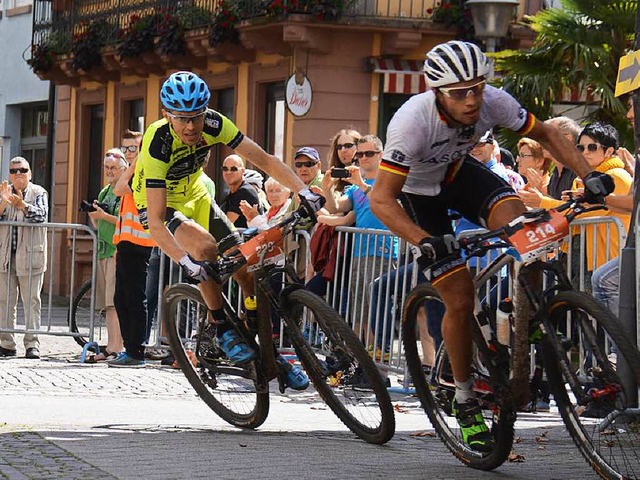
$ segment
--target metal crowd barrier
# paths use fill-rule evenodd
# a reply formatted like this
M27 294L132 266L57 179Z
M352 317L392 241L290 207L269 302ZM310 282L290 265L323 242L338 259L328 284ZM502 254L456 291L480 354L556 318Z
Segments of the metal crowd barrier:
M371 352L375 352L375 360L381 369L404 372L405 368L402 345L399 336L400 319L405 296L418 283L418 269L413 267L413 260L407 245L400 244L398 255L383 255L360 258L349 254L338 256L337 277L327 288L327 297L332 305L354 329ZM568 250L568 271L570 278L577 264L577 288L583 291L588 287L591 274L595 267L595 262L588 263L584 254L587 241L593 242L593 259L597 257L598 249L596 231L587 236L588 227L594 225L606 225L606 261L611 258L609 246L613 235L618 236L619 246L623 246L626 235L624 226L620 220L614 217L592 217L574 220L571 225L573 234L579 239L578 248L570 243ZM339 235L339 248L344 245L348 250L355 245L379 245L396 237L389 232L338 226ZM495 281L498 298L502 298L502 281ZM469 235L480 231L465 231L461 235ZM477 259L473 268L480 268L480 263ZM507 273L501 272L501 278ZM532 371L535 366L532 359ZM355 275L349 273L356 271Z
M16 255L9 254L7 258L8 262L1 275L7 279L7 291L17 296L16 326L9 325L0 328L0 333L50 335L76 337L85 336L94 337L94 316L89 316L85 332L71 332L71 305L81 279L77 269L84 263L86 269L90 269L90 278L95 286L97 241L96 233L89 226L78 224L48 223L36 223L9 221L1 221L0 232L6 228L14 228L23 229L20 234L30 236L29 251L34 252L41 251L46 257L46 270L41 273L29 259L27 263L27 275L23 276L26 283L20 286L20 294L17 293L18 287L7 273L26 266L16 264ZM21 299L30 299L41 280L42 284L40 292L40 312L34 306L34 313L40 317L39 321L31 318L31 309L26 307ZM30 235L28 230L45 229L45 245L36 245L34 232ZM0 313L8 324L15 313L9 309L11 303L7 301L4 311ZM95 292L91 289L88 297L90 311L95 311ZM33 320L37 328L26 328ZM89 243L91 248L81 248ZM66 248L68 255L61 254ZM16 343L20 344L20 340L16 338Z

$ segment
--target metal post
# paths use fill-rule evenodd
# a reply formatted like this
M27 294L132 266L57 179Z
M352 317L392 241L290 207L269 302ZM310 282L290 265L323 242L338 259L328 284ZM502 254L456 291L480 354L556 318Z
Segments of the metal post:
M626 244L622 251L620 259L620 300L619 315L620 321L628 334L637 342L636 338L638 326L636 306L637 287L635 271L636 267L635 258L635 243L639 202L640 170L637 165L640 158L640 107L640 93L637 88L632 95L633 101L636 167L634 178L634 206L629 233ZM618 371L628 397L630 405L638 405L638 386L632 373L625 362L618 361ZM635 23L635 33L634 50L640 50L640 9L637 9Z

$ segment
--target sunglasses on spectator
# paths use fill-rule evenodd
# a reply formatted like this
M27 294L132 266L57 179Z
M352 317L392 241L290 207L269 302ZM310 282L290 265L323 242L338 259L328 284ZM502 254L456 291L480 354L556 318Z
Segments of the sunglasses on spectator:
M581 153L585 151L585 149L592 153L596 152L599 146L603 146L601 144L595 143L591 143L587 145L577 144L576 147Z
M29 169L27 168L10 168L9 171L11 174L15 174L20 173L25 174L29 172Z
M170 112L166 112L167 116L174 120L178 123L182 125L186 125L191 122L195 124L203 121L206 111L196 115L188 116L176 115Z
M238 167L234 166L229 167L225 166L223 166L222 169L223 172L236 172L240 169Z
M381 152L379 151L357 151L354 156L359 159L363 158L365 156L368 158L370 158L379 153Z
M355 143L353 143L349 142L349 143L340 144L336 144L336 149L339 150L346 149L350 149L354 147L355 145Z
M318 163L313 161L308 161L306 162L295 162L294 164L296 168L301 168L305 167L310 168L316 165Z
M482 81L478 83L471 86L465 87L442 88L438 88L438 91L442 93L446 96L455 100L460 101L465 99L472 94L475 96L480 95L484 89L485 81Z
M138 150L138 146L136 145L130 145L128 146L121 146L120 149L123 153L126 153L128 151L132 153L134 153Z

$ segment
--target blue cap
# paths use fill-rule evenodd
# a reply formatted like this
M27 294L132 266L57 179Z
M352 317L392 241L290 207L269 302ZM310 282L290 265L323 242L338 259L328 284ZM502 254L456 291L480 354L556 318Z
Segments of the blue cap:
M294 159L296 159L300 156L306 156L312 160L316 162L320 162L320 157L318 152L315 148L309 147L303 147L299 149L298 149L295 154Z

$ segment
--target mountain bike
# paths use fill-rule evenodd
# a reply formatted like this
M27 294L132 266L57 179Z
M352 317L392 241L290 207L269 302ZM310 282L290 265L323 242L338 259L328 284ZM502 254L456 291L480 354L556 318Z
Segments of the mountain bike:
M319 394L338 417L353 433L370 443L382 444L391 439L395 430L394 412L386 386L377 368L361 342L338 313L321 298L306 290L289 262L285 261L283 241L305 217L300 211L296 211L276 225L263 232L245 231L245 242L222 256L209 266L217 281L222 284L235 272L246 265L254 275L257 304L257 320L253 323L223 294L225 314L240 337L259 353L254 360L238 366L229 361L217 344L215 336L205 338L208 311L197 289L191 285L177 284L166 289L163 322L174 356L192 386L209 407L226 421L238 427L256 428L266 420L269 407L269 381L278 377L280 388L284 392L282 371L276 367L271 315L274 311L285 324L285 333Z
M90 328L92 323L95 330L99 332L105 327L106 321L105 309L97 309L92 312L90 308L92 288L92 283L90 279L82 284L74 296L72 302L68 319L69 328L72 333L81 334L74 337L75 342L82 347L86 345L90 337Z
M469 256L483 257L489 250L504 250L474 277L477 299L472 328L474 349L472 370L476 395L482 407L485 420L495 439L495 448L488 455L472 450L462 440L462 435L451 410L455 386L445 347L441 346L430 376L422 373L417 332L417 316L427 314L429 302L441 302L438 292L429 284L418 285L407 297L403 314L402 334L408 368L422 405L436 431L447 447L457 458L472 468L490 470L498 467L508 458L513 442L516 413L521 404L516 400L521 394L514 385L514 360L520 343L528 355L531 343L540 343L551 392L567 429L582 454L598 474L607 479L640 478L640 409L630 403L616 368L624 361L640 385L640 353L614 315L588 294L574 290L557 253L559 245L569 237L569 223L579 214L606 207L586 204L584 199L572 199L554 210L532 209L502 228L460 239L461 248ZM521 292L513 298L518 315L518 304L525 303L531 315L523 315L526 328L512 330L509 342L497 335L496 315L492 307L491 285L498 283L507 270L514 280L513 290ZM540 281L544 276L549 280L543 288ZM612 364L613 351L618 359Z

